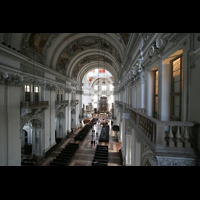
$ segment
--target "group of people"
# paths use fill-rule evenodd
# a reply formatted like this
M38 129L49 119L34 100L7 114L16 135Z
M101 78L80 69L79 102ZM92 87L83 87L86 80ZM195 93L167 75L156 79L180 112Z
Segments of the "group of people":
M92 137L91 144L91 148L94 144L95 147L95 140L93 140L93 135L95 132L94 128L92 131ZM98 132L96 132L96 136L98 137ZM96 143L97 145L98 143L98 139Z

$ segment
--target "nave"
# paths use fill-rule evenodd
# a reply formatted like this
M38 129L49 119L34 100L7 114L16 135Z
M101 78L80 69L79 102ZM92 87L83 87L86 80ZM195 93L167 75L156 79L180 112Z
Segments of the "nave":
M94 128L91 129L90 130L83 141L75 141L74 138L80 131L83 127L81 128L76 129L67 139L63 139L62 141L54 151L46 158L38 162L37 166L50 166L50 162L54 159L55 159L58 154L62 151L67 144L72 143L79 143L79 147L76 152L68 166L92 166L92 163L97 145L108 145L108 166L121 166L121 161L120 154L119 150L121 149L121 143L117 142L116 140L116 136L114 131L110 129L109 134L109 142L99 142L100 133L101 127L99 124L94 124ZM95 141L95 146L93 143L91 146L91 140ZM95 135L94 133L92 137L92 130L94 129L95 131ZM99 132L98 136L97 137L96 132Z

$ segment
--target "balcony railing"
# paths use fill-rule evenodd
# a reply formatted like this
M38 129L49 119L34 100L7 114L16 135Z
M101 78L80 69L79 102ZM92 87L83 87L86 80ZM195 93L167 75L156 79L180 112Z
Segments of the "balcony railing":
M59 109L57 108L61 109L67 107L69 103L69 100L56 100L55 103L56 109Z
M21 102L21 109L32 109L45 108L49 106L49 101L35 101L31 102L30 100L30 102L26 101L22 101L24 102Z
M55 103L56 105L65 106L66 105L67 106L69 102L69 100L56 100Z
M71 105L77 105L79 102L79 100L71 100Z
M21 104L21 117L23 117L27 115L32 115L41 113L46 109L49 107L49 101L36 101L30 102L26 101L22 101Z
M149 116L144 113L144 109L139 108L139 109L134 108L130 108L130 106L118 101L116 103L121 112L129 112L129 121L140 136L141 138L156 155L165 155L185 157L186 155L189 157L196 157L195 155L197 152L197 137L196 132L197 128L196 124L192 122L176 121L161 121Z

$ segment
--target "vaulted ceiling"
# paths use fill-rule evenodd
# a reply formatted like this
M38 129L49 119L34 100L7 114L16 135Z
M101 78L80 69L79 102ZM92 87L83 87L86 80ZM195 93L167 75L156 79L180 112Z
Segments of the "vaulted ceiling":
M118 80L119 74L119 70L121 66L124 56L124 50L128 41L130 34L128 33L24 33L18 36L18 42L20 39L20 49L21 53L36 61L61 73L74 80L81 82L85 74L93 69L98 68L104 68L110 72L113 76L115 80ZM14 36L12 33L11 41Z

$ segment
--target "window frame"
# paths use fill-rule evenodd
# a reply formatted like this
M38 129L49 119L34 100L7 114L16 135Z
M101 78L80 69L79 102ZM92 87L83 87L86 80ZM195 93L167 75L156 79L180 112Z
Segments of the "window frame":
M158 71L158 69L155 70L154 71L154 105L153 114L155 119L158 119L158 101L157 102L157 112L156 109L156 98L157 96L157 101L158 99L158 91L156 95L156 81L159 77L159 75L156 79L156 72L160 73ZM158 85L157 87L159 87Z
M57 90L57 100L59 100L59 90Z
M25 94L25 101L29 101L27 102L31 101L31 85L25 84L24 88ZM27 86L29 86L29 91L27 91Z
M170 102L171 107L170 112L170 120L175 121L181 121L182 109L182 100L183 84L183 54L178 55L177 57L170 61L171 67L171 85ZM180 85L179 92L174 92L174 83L179 81L174 81L173 78L173 62L178 59L180 58ZM173 97L176 97L174 96L179 96L179 115L178 117L174 115L174 104ZM176 71L178 71L177 69Z

